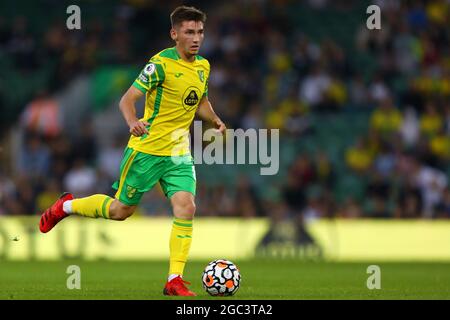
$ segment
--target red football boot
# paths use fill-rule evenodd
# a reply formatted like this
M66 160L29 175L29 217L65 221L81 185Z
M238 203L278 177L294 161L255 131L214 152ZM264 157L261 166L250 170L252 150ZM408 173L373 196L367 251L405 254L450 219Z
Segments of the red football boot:
M188 289L185 285L186 284L190 285L190 283L182 279L181 276L179 276L167 282L163 291L164 296L165 295L172 296L196 296L196 294Z
M46 233L50 231L55 225L63 219L68 216L63 210L63 203L68 200L73 200L73 195L67 192L62 194L58 200L49 208L42 214L39 225L40 230L42 233Z

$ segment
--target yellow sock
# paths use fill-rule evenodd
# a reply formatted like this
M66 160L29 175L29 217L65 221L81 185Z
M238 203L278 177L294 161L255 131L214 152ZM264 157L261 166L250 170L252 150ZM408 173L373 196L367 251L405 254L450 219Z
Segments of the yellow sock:
M192 240L192 235L193 229L192 224L192 220L186 220L175 218L173 222L172 230L169 244L170 250L170 258L169 275L177 274L179 275L183 275L184 268L187 260Z
M72 209L73 213L83 216L94 218L102 217L109 220L109 208L113 200L114 199L106 195L100 194L96 194L91 196L72 200Z

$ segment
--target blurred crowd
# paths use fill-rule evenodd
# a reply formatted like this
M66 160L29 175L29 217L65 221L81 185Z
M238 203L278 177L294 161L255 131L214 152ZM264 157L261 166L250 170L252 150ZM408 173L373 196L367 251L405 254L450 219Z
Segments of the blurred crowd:
M279 128L283 137L307 139L321 129L311 123L311 114L335 115L357 109L371 114L366 134L355 138L355 144L342 152L341 160L348 170L365 182L362 200L350 195L342 201L337 200L334 193L338 172L326 149L314 154L302 152L294 158L279 190L278 201L269 203L250 179L242 176L232 188L224 186L210 186L207 181L198 181L198 214L204 216L270 216L275 220L290 217L318 218L323 217L450 218L450 190L448 185L450 158L450 73L449 37L450 5L446 0L422 1L377 0L372 2L380 6L382 13L382 30L367 30L364 15L353 33L350 49L332 36L319 39L312 38L288 8L294 1L251 1L239 3L211 1L204 9L208 14L205 42L200 53L212 63L209 89L213 106L230 128ZM16 165L19 171L14 176L5 170L0 173L0 214L35 214L50 205L62 190L72 191L78 198L95 192L111 194L111 183L117 178L119 165L127 138L126 133L117 136L111 145L99 145L88 115L75 136L70 135L54 121L42 126L33 110L54 116L51 97L41 92L24 108L19 121L25 135ZM89 21L83 33L69 33L60 22L51 23L42 38L35 37L24 16L15 18L9 25L0 16L0 50L14 58L18 72L32 72L42 64L49 63L54 65L51 83L46 88L52 92L61 88L81 73L87 73L104 63L142 65L149 56L171 44L167 34L169 9L161 4L146 5L138 1L129 1L116 7L115 16L108 24L101 21ZM155 189L144 196L139 210L140 214L165 215L170 214L170 207L159 189ZM322 10L349 10L357 1L342 1L312 0L305 4L319 16ZM358 56L368 57L374 69L370 72L353 60ZM145 37L152 28L151 41L136 38L136 34ZM162 15L168 21L158 26Z

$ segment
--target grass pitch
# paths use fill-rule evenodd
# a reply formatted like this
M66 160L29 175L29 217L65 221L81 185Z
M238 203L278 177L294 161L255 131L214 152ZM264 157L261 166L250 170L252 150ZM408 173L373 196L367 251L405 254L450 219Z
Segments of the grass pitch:
M192 282L191 288L199 295L193 299L259 299L263 300L290 299L450 299L450 263L344 263L306 262L292 260L254 260L252 261L235 261L240 269L242 277L241 287L235 296L223 298L210 297L201 287L201 274L208 261L200 262L189 262L186 268L185 279ZM180 299L177 297L164 297L162 293L168 266L167 262L128 262L106 261L94 262L65 260L58 262L20 262L0 261L0 299L131 299L135 300L150 299ZM381 269L381 289L369 290L366 285L369 275L365 272L370 264L377 264ZM81 289L67 290L66 283L69 276L66 272L68 265L78 265L81 269Z

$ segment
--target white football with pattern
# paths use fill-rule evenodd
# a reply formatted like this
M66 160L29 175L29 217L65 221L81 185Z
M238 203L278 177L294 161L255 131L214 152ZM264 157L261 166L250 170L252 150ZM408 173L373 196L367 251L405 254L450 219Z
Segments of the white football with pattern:
M202 279L203 288L204 288L206 292L212 296L230 296L236 293L239 288L241 279L240 273L238 267L232 262L228 260L222 259L211 261L206 267L203 272Z

